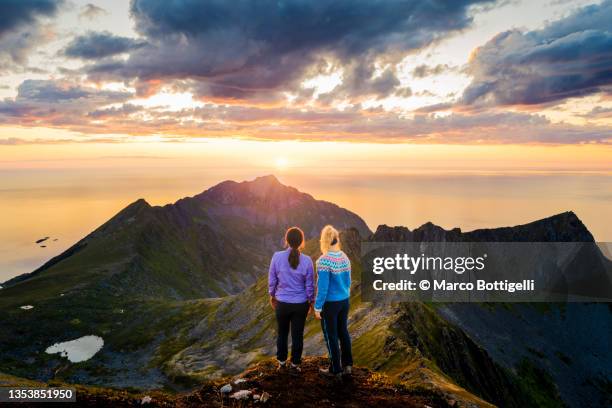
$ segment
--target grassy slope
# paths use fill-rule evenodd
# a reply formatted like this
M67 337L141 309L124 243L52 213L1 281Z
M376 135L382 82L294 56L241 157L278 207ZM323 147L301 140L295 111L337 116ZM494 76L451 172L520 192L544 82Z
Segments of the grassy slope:
M34 310L24 311L18 308L19 285L9 289L18 294L0 298L0 302L11 306L0 319L1 327L15 327L15 333L0 335L0 346L7 350L21 346L20 335L29 336L31 360L9 357L0 361L0 371L27 376L33 364L47 368L47 377L66 380L84 378L84 382L103 384L112 382L124 370L138 377L160 368L168 380L161 384L174 388L181 385L191 386L201 383L204 379L242 370L248 364L264 359L274 345L274 319L267 303L267 277L263 276L242 294L217 299L182 301L139 299L129 299L124 296L108 296L107 292L94 288L72 291L61 297L56 289L44 291L44 297L32 300L37 303ZM484 401L459 386L444 373L449 357L445 354L443 336L450 326L437 316L432 308L424 305L418 320L411 322L414 334L421 342L417 344L404 336L407 328L394 325L398 317L396 312L378 311L360 301L358 286L361 273L360 264L354 260L351 305L354 314L352 327L356 363L389 374L392 379L415 391L425 390L484 405ZM95 333L105 339L105 352L85 363L69 364L58 357L41 354L40 350L51 344L49 339L64 340ZM307 323L306 338L320 336L318 321L311 319ZM534 376L528 377L522 391L535 394L540 388ZM116 367L116 358L143 361L142 367ZM316 258L319 254L317 240L307 242L305 252ZM465 381L454 373L461 383L477 390L479 386ZM35 335L18 327L39 327ZM88 260L76 256L71 262L77 265ZM479 369L479 362L472 362L474 369Z

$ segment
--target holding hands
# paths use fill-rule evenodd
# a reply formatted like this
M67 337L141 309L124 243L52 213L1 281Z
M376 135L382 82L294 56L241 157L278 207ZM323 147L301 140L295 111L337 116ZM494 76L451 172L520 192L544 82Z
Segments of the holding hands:
M275 310L277 306L277 299L273 296L271 294L269 301L271 306L273 310Z

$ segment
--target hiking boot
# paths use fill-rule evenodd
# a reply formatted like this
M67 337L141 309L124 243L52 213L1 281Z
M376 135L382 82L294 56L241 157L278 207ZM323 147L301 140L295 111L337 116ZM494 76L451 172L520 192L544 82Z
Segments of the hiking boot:
M335 374L331 372L329 368L319 368L319 374L325 377L336 380L341 380L342 376L342 373L339 373Z
M352 366L345 366L343 370L343 375L350 376L352 375Z
M291 362L288 366L288 370L289 374L295 376L299 376L301 373L301 368L299 365L292 363Z
M285 361L276 361L278 362L277 371L279 372L283 372L287 369L287 365Z

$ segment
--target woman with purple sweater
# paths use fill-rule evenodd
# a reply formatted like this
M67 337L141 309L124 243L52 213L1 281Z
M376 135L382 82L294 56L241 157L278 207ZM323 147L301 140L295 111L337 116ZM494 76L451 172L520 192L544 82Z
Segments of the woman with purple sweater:
M303 335L306 318L314 301L314 270L311 258L300 252L304 245L304 235L301 229L293 227L287 230L285 237L287 249L274 254L270 264L268 281L269 285L270 304L275 311L278 329L277 340L277 357L279 364L279 370L287 368L294 374L298 374L300 370L301 357L303 348ZM291 350L291 362L289 367L286 363L288 355L288 333L291 332L292 345Z

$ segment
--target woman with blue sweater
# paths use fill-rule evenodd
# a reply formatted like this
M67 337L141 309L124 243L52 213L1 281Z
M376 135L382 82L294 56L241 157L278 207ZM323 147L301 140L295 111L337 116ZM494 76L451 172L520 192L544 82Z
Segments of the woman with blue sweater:
M353 365L350 336L348 330L348 319L351 276L351 264L345 253L341 251L338 231L330 225L326 225L322 230L320 239L321 255L317 262L317 290L314 309L316 318L320 320L330 360L330 367L320 369L322 374L337 377L343 374L351 375Z

